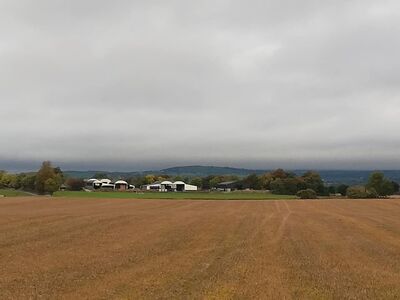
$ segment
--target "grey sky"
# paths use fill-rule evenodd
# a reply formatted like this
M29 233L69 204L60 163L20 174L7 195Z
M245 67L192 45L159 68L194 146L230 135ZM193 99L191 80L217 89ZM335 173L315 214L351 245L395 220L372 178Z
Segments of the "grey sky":
M208 0L204 1L52 0L0 0L0 169L19 170L35 168L40 161L49 159L67 169L103 169L124 170L155 169L169 166L191 164L224 165L259 168L285 167L290 168L400 168L400 1L305 0L249 1Z

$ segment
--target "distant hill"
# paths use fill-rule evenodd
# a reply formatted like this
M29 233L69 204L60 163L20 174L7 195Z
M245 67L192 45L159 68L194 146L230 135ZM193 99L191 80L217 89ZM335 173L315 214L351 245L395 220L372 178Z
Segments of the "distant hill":
M67 176L77 178L91 178L97 173L102 173L106 174L110 177L115 179L120 178L126 178L135 176L139 175L154 174L164 174L172 176L189 176L193 177L197 176L201 177L211 175L229 175L246 176L253 173L261 174L266 172L266 170L255 170L240 168L223 167L209 166L185 166L181 167L174 167L158 170L123 172L97 171L63 171Z
M197 176L220 175L228 175L247 176L252 173L261 174L266 172L266 170L256 170L240 168L225 167L209 166L185 166L181 167L174 167L161 170L162 173L170 175L193 176Z
M107 171L63 171L63 173L69 177L87 179L92 178L97 174L107 174L106 178L107 177L114 179L127 178L132 177L136 175L140 175L148 173L146 172L123 172L111 171L113 172Z
M235 175L241 177L247 176L254 173L259 174L268 172L271 170L257 170L240 168L209 166L182 166L180 167L173 167L160 170L141 171L131 172L120 172L98 171L64 171L64 174L70 177L81 178L92 178L97 173L103 173L107 174L107 177L114 179L122 179L140 175L153 174L164 174L172 176L177 176L202 177L210 175ZM330 184L344 184L353 185L365 183L373 170L363 170L359 171L355 170L320 170L318 171L325 183ZM390 170L386 171L383 171L388 178L394 181L400 182L400 170ZM299 176L308 170L291 170Z

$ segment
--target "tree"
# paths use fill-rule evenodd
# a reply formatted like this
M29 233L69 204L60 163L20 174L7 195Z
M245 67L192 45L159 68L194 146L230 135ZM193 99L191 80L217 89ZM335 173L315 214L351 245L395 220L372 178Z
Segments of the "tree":
M287 178L290 174L286 172L282 169L278 169L274 171L271 174L274 179L281 178L279 179Z
M209 184L210 188L215 188L219 183L223 182L223 179L222 178L218 176L214 176L210 181L209 179Z
M400 191L400 187L399 183L398 183L394 181L392 181L393 189L394 193L398 193Z
M337 186L336 190L338 194L339 193L343 196L345 196L347 194L347 190L349 187L348 185L342 184L338 186Z
M21 181L21 186L23 190L32 191L36 190L35 189L35 187L36 175L26 175Z
M377 198L379 197L378 193L377 192L374 188L368 188L364 186L352 186L347 189L347 196L348 198L357 199Z
M0 181L0 187L7 188L16 188L18 180L17 179L17 175L13 174L8 174L10 173L3 172Z
M394 187L391 181L385 178L383 173L381 172L375 172L370 175L369 180L366 186L366 187L370 189L373 188L377 192L379 196L383 196L383 197L394 194Z
M270 187L272 191L272 193L277 194L287 194L287 191L283 179L279 178L277 178L270 183Z
M328 189L328 193L331 194L335 194L336 193L336 189L335 186L330 186L326 189Z
M94 174L93 177L99 179L104 179L108 177L107 173L103 172L98 172Z
M78 191L82 190L82 189L85 185L85 183L83 179L77 178L68 178L66 181L66 185L69 190L74 191Z
M262 184L262 188L266 190L270 190L271 188L270 184L274 179L271 173L266 173L260 176L260 180Z
M243 179L242 183L245 188L249 188L255 190L261 190L263 185L261 180L256 174L252 174Z
M146 175L145 178L145 184L151 184L155 182L156 180L156 176L154 175L148 174L150 175Z
M194 185L197 186L200 190L202 187L202 179L198 177L194 178L190 181L191 186L192 185Z
M147 184L146 181L145 177L143 176L135 176L130 178L129 177L128 182L131 184L137 187L140 187Z
M48 178L44 183L44 188L45 192L50 193L51 195L55 192L59 190L60 186L60 185L56 179L57 178Z
M302 199L315 199L317 198L317 194L314 190L310 189L304 189L306 190L301 190L296 193L297 197L301 198Z
M47 161L46 161L44 162L43 162L41 167L37 173L36 175L36 179L35 184L36 190L39 194L50 193L52 194L54 192L54 188L57 187L57 191L61 185L62 181L62 174L61 170L53 168L51 162ZM51 182L47 180L52 179Z
M320 176L317 172L311 171L309 171L302 175L302 179L303 179L305 184L307 188L314 190L319 195L323 195L325 192L324 184Z

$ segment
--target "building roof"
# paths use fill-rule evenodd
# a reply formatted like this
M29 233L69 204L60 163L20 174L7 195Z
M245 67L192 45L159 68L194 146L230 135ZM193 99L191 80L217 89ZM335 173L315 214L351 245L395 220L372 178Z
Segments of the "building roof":
M122 180L119 180L114 183L116 184L121 184L128 185L128 183L127 182Z
M228 181L226 182L222 182L217 184L217 187L230 187L235 186L235 183L236 185L238 181Z
M163 185L170 185L174 184L170 181L164 181L160 183Z

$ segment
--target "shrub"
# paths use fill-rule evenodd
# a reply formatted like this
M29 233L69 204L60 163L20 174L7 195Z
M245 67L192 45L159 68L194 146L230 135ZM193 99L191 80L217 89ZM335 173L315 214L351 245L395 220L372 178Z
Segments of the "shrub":
M301 190L297 192L296 196L302 199L316 199L317 197L317 193L312 189L304 189L306 190Z
M364 186L352 186L354 187L349 187L347 190L347 196L348 198L357 199L374 198L378 198L379 196L375 189L373 188L367 188Z

